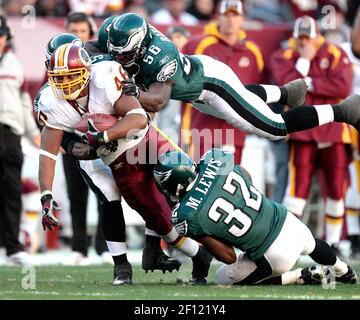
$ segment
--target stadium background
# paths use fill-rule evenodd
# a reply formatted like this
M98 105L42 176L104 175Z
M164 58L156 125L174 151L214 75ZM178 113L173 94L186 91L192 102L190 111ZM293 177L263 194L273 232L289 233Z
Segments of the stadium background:
M33 22L26 17L9 17L9 22L15 33L13 44L17 55L23 64L30 93L33 99L42 83L45 73L44 58L44 49L51 36L64 31L64 18L45 18L37 17ZM262 50L266 65L271 53L280 47L280 43L291 35L292 29L292 24L273 25L255 21L248 21L245 27L248 37L256 42ZM47 283L55 286L60 282L74 282L78 279L81 279L77 286L81 288L82 282L93 283L95 290L84 294L84 298L94 298L99 297L97 290L101 287L109 286L108 274L111 272L109 267L104 273L102 269L91 268L82 269L88 278L77 278L82 272L77 272L72 276L70 269L64 269L54 274L50 271L45 269L41 271L45 276ZM245 149L243 162L247 162L249 171L255 175L254 179L262 192L265 184L263 176L265 164L260 160L264 158L261 142L249 135L250 142ZM240 297L249 298L271 298L292 297L296 299L306 296L306 289L293 295L293 291L283 291L287 289L280 289L283 293L272 292L265 294L260 291L241 293L237 290L229 295L224 294L223 299ZM35 161L24 166L24 171L27 176L37 177L37 171L34 167L37 157L33 149L25 144L24 151ZM143 280L144 284L165 283L174 283L179 281L189 269L185 269L179 276L173 275L164 278L157 275L147 282ZM91 195L88 211L89 223L94 225L97 218L95 198ZM118 292L112 291L104 294L102 298L106 299L110 297L122 299L136 297L136 293L128 296L126 290ZM141 219L131 213L131 209L127 208L125 212L126 220L132 224L141 224ZM69 296L67 291L60 288L60 295L54 293L54 298L63 298L80 297L81 293L72 292ZM28 298L28 294L6 293L5 286L0 298ZM11 287L12 280L20 270L16 269L3 269L4 273L8 273L10 281L6 284ZM212 296L212 293L207 294L200 289L199 293L194 293L194 297L202 297L206 299L219 299L221 296ZM193 27L187 27L194 37L203 32L203 24ZM358 291L348 292L345 298L354 298L359 299ZM185 290L178 295L179 300L190 298L189 293ZM156 25L164 34L168 29L169 25ZM98 271L104 274L100 280L91 280L92 276L98 275ZM151 294L154 298L159 289L155 287ZM38 297L47 297L46 290L43 295L39 292ZM96 19L98 27L104 19ZM165 295L157 298L164 299L169 293L165 290ZM59 162L57 172L61 172L62 166ZM148 293L145 293L137 298L144 299ZM329 294L328 298L336 298L335 291L333 295ZM140 270L136 276L141 282ZM321 299L325 296L321 293L316 297ZM129 260L141 260L134 256ZM67 278L62 280L64 272ZM247 151L252 157L246 155ZM255 157L254 152L259 152ZM149 288L145 286L145 292Z

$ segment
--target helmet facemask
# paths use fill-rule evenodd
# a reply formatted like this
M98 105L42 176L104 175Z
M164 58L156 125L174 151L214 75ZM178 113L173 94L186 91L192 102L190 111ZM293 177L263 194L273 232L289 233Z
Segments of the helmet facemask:
M140 59L144 54L147 48L143 47L135 47L131 50L127 51L124 51L123 48L114 46L108 39L107 43L109 55L113 58L112 59L119 63L124 67L128 67L134 64L136 60Z
M67 100L73 100L77 99L83 90L88 86L91 75L90 71L91 69L91 63L90 58L86 51L76 45L66 44L61 46L51 55L50 64L48 71L48 75L49 83L52 88L54 94L57 98Z
M49 82L51 86L55 96L60 99L69 100L75 100L86 87L88 85L90 78L90 72L85 68L77 68L79 69L65 70L48 71ZM64 81L64 77L66 77L68 81Z

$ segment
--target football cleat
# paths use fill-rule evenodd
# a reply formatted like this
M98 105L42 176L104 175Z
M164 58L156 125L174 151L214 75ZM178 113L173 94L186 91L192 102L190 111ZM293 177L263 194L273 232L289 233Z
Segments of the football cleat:
M337 282L347 284L356 284L358 279L356 272L349 266L348 265L348 270L344 275L340 276L335 276L334 273L333 267L324 267L324 271L326 279L327 284L328 283L336 281Z
M127 262L122 264L116 265L114 265L114 275L113 286L130 285L132 284L132 268L131 263Z
M360 130L360 95L354 94L341 101L339 104L343 112L344 116L344 122L353 125L359 132Z
M154 270L160 270L164 273L167 271L171 272L174 270L179 270L181 264L178 260L168 257L159 247L146 246L143 251L142 260L142 268L147 273L150 269L153 273Z
M322 283L322 280L324 276L323 268L320 266L314 266L316 265L310 267L306 267L301 270L301 274L300 279L304 280L304 284L314 285L318 285Z
M192 277L189 282L190 284L199 285L203 285L207 282L206 278L208 275L209 270L211 261L213 257L203 246L199 246L199 251L192 259L193 264Z
M283 88L285 88L287 92L287 99L286 104L290 106L291 107L297 107L302 105L305 103L305 99L307 91L307 87L306 82L302 79L299 79L291 81L283 86Z
M356 284L358 278L356 273L349 265L348 267L348 272L343 275L339 277L336 277L336 282L338 282L348 284Z
M7 256L9 264L13 265L24 266L29 266L33 265L34 262L32 258L28 253L24 251L20 251Z

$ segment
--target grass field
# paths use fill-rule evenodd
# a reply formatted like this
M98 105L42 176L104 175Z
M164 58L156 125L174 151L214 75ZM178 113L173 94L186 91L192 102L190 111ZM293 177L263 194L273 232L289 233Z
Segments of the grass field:
M337 300L360 299L360 285L349 285L339 284L333 289L326 289L321 286L302 286L298 285L288 286L221 286L214 285L214 276L217 266L212 266L208 280L208 286L192 286L183 282L190 277L191 265L187 264L182 266L179 272L168 273L164 274L159 271L147 274L138 266L134 266L133 286L114 287L111 285L112 277L112 266L72 267L57 266L41 267L35 267L36 276L35 289L23 289L22 285L26 280L27 273L19 267L0 267L0 300L7 299L31 299L42 300L53 299L62 300L94 299L149 300L202 300L265 299L290 299L297 300L332 299ZM360 264L352 264L360 275Z

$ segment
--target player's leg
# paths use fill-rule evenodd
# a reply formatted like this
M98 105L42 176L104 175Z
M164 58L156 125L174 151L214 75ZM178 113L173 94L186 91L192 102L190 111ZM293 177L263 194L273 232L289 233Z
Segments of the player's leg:
M153 180L152 176L151 168L145 164L136 164L132 165L126 162L126 154L118 158L115 162L111 164L112 172L118 187L121 193L129 206L140 214L144 220L147 228L146 241L146 245L143 252L143 268L146 270L156 270L171 271L179 268L180 262L165 255L160 246L160 236L166 235L172 230L171 219L171 211L165 199L159 192ZM122 163L121 168L118 164Z
M205 76L204 83L204 89L197 102L196 101L192 104L201 111L207 113L225 120L233 126L246 131L250 131L265 137L269 137L274 139L285 136L289 133L309 129L326 123L335 122L343 122L351 124L360 130L360 108L357 107L360 103L360 96L355 95L348 98L336 105L306 106L294 108L280 115L273 112L261 97L246 89L234 72L226 65L208 57L200 57L203 63ZM221 74L217 70L222 70Z
M19 231L22 207L21 196L22 187L21 178L21 172L23 161L23 154L21 148L20 137L12 133L9 127L0 124L0 138L4 144L1 147L0 163L1 185L2 190L0 190L0 213L2 216L1 222L3 223L3 238L4 244L8 258L14 262L20 264L24 264L31 263L30 258L27 253L23 255L24 249L24 247L19 241ZM20 258L24 255L24 259Z
M345 190L347 189L348 181L348 165L350 161L350 149L349 145L341 143L334 143L332 146L319 150L320 154L320 164L324 172L324 176L328 193L325 206L325 234L327 243L334 247L336 255L340 255L340 251L338 249L338 245L340 241L342 231L344 212L344 206Z
M101 205L100 216L100 221L107 246L114 262L114 276L113 285L119 285L130 284L132 281L132 268L127 259L127 251L125 229L125 223L121 203L121 197L110 170L100 159L91 161L80 161L81 173L91 190L93 191Z
M316 262L323 265L333 266L336 275L336 281L350 283L356 282L356 275L351 268L335 256L330 247L326 242L314 238L310 230L299 220L289 211L281 231L273 243L265 253L263 259L256 263L263 266L262 269L265 270L266 262L271 266L269 275L261 279L259 275L256 276L256 272L253 272L252 278L248 277L247 282L250 278L250 283L263 284L280 284L284 285L297 283L298 284L320 284L324 275L323 269L319 267L315 268L308 267L301 269L291 270L295 264L300 255L309 255ZM239 284L244 284L244 279Z
M288 183L283 203L287 208L290 211L299 217L301 217L306 204L311 184L312 176L315 170L316 164L317 147L316 143L290 140L289 164Z
M68 154L63 154L63 160L64 172L66 180L67 192L70 204L70 210L73 234L72 239L72 250L74 253L71 260L67 261L66 264L88 264L89 262L87 257L88 251L88 243L86 229L86 220L88 196L88 187L78 169L78 161Z
M169 233L162 235L163 240L170 246L178 250L192 259L193 266L192 275L190 282L192 284L204 284L206 283L211 261L213 257L205 248L192 239L180 235L173 226ZM157 147L157 155L163 154L163 153L175 149L163 136L156 132L155 133L152 127L149 131L150 135L149 144ZM205 143L200 145L200 148L210 148L210 145ZM156 187L158 195L160 195L159 200L165 198ZM148 171L152 178L153 172L153 167L149 166L150 171ZM153 179L150 178L153 184L154 184ZM201 156L204 153L200 153Z
M101 257L103 263L108 263L112 264L112 259L110 254L109 253L108 249L104 235L103 229L101 223L101 217L100 219L103 210L102 207L101 203L98 199L97 204L98 212L99 216L99 220L96 227L94 243L95 250L97 254Z
M284 225L278 237L264 255L271 264L273 268L273 272L276 272L282 275L283 284L288 283L299 283L300 279L305 283L312 284L315 280L318 284L320 279L312 277L311 268L308 267L303 269L301 279L296 278L296 273L292 274L287 272L292 268L300 255L308 255L316 262L326 267L322 276L328 276L327 273L334 272L334 279L339 282L350 283L355 283L357 280L357 275L347 264L339 259L334 253L329 245L324 241L319 239L315 239L308 227L295 217L292 213L288 212Z
M193 259L193 265L201 264L201 267L195 269L195 275L203 281L205 273L207 275L210 264L209 254L195 241L191 239L181 237L176 231L171 222L171 210L165 198L159 191L153 179L153 164L139 164L139 161L133 165L128 163L134 161L130 157L136 154L146 154L145 160L149 161L152 157L150 150L153 150L156 154L154 158L155 164L157 160L157 150L164 152L164 148L158 149L157 143L150 139L155 136L149 136L149 140L145 143L145 150L139 144L132 153L131 151L119 157L111 166L115 180L124 198L130 207L139 213L143 218L148 228L155 231L158 234L170 245L174 247ZM171 270L179 268L180 264L179 260L171 259L162 252L162 258L153 260L149 269ZM202 269L198 276L196 271ZM123 165L119 166L120 162ZM169 263L164 264L164 261Z
M297 260L304 248L302 241L309 239L313 239L309 230L308 233L302 232L307 229L301 227L301 222L291 214L289 212L282 228L277 237L261 258L256 261L250 260L245 253L240 254L237 260L234 264L221 266L216 273L216 282L219 284L237 284L241 285L262 284L287 284L300 282L301 273L301 269L291 273L288 273L295 264ZM285 274L284 278L281 276Z
M307 88L305 81L302 79L298 79L288 83L283 86L270 85L258 84L251 84L245 85L246 89L252 92L260 97L266 104L279 102L287 105L292 107L296 107L304 105Z
M23 186L22 191L22 201L23 211L22 215L20 228L20 232L23 236L23 243L26 249L30 254L34 254L39 249L40 243L40 239L39 235L37 231L41 215L41 206L38 200L40 197L40 193L38 184L33 181L29 178L23 178L22 181Z
M248 280L252 278L254 274L257 275L261 273L260 271L256 271L257 267L256 263L248 258L245 252L239 254L235 263L229 265L225 264L221 265L216 272L215 277L215 283L219 285L247 284L252 284ZM271 266L269 271L264 268L262 277L265 278L271 273Z

